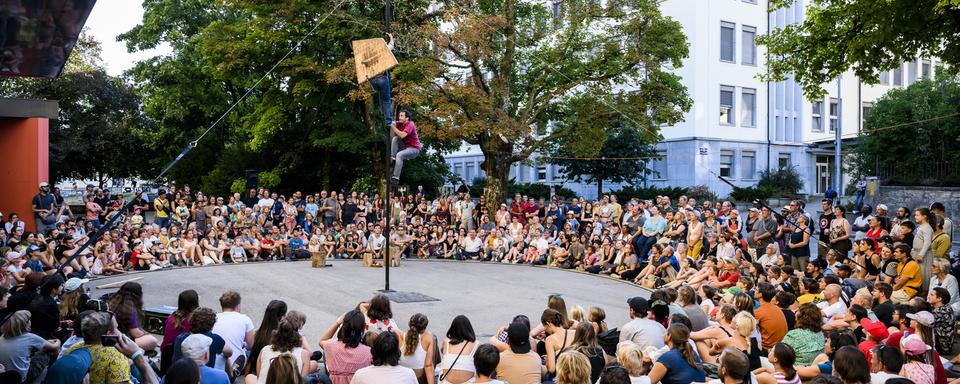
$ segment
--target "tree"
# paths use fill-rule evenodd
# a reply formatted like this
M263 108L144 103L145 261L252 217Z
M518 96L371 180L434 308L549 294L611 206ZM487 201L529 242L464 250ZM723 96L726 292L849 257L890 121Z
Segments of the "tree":
M757 42L768 47L768 73L761 77L769 81L783 81L790 75L801 85L806 96L811 99L822 98L825 93L821 85L835 78L851 69L866 84L877 84L879 72L889 70L920 55L939 57L954 74L960 61L960 39L955 38L960 31L960 0L890 0L886 1L868 0L811 0L805 10L804 22L776 29L759 38ZM793 6L796 0L771 0L772 9L778 9Z
M352 73L352 40L381 36L383 5L368 1L347 1L321 23L321 19L342 2L297 0L270 2L247 0L212 1L147 0L143 23L121 36L131 50L149 49L165 41L173 47L173 54L140 62L130 72L143 96L145 112L157 122L157 131L151 135L150 144L163 154L154 165L159 167L169 161L231 106L316 25L316 31L280 65L243 101L169 175L181 183L201 184L205 192L226 193L249 168L267 173L281 191L305 188L341 189L353 185L360 174L384 175L386 133L367 87L346 74ZM409 29L427 22L427 0L403 1L410 11L398 12L393 21L397 29ZM428 172L444 173L445 164L423 158L422 164ZM425 139L427 147L438 143Z
M504 202L510 165L556 143L572 154L591 157L599 153L609 133L618 131L608 121L621 119L630 121L644 137L645 143L659 140L659 126L678 123L691 104L680 78L669 70L679 67L688 50L686 39L678 22L662 15L657 0L608 1L602 8L597 1L573 0L552 3L555 9L548 8L546 1L480 0L468 2L445 1L438 3L442 24L423 24L408 42L424 55L407 68L396 72L400 88L400 103L414 106L414 114L425 117L423 127L426 136L465 141L479 146L485 156L481 166L486 175L485 197L493 205Z
M39 99L57 100L59 104L59 117L50 124L49 141L49 170L51 180L56 181L69 177L98 179L102 185L106 177L124 178L144 175L148 168L151 152L142 148L141 132L149 128L149 123L140 112L140 100L131 86L120 79L109 76L103 67L100 57L100 44L84 32L79 38L60 76L52 79L26 78L9 79L0 83L0 96Z
M552 152L553 158L544 159L562 167L561 173L569 180L597 184L597 196L602 196L604 181L633 184L646 178L651 172L646 165L650 158L658 154L652 144L644 142L644 135L636 129L629 127L622 127L618 130L607 132L607 136L599 153L593 158L586 159L577 157L570 151L556 145Z
M863 131L854 150L853 172L857 174L880 176L883 184L915 185L919 184L960 185L960 151L960 120L956 116L960 111L960 82L954 77L941 75L935 80L921 80L904 89L894 89L876 101L865 121Z

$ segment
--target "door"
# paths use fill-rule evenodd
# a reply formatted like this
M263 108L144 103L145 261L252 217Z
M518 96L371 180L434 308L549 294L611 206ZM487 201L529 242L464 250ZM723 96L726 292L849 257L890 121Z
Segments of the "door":
M832 177L830 170L830 157L826 156L818 156L816 164L816 193L820 194L825 193L828 188L832 185Z

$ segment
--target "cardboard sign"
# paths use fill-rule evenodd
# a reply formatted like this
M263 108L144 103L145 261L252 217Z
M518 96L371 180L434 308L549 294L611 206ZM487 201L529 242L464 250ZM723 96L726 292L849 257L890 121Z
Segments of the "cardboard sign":
M357 78L359 83L364 82L398 65L398 61L387 46L385 40L380 38L369 39L352 41Z

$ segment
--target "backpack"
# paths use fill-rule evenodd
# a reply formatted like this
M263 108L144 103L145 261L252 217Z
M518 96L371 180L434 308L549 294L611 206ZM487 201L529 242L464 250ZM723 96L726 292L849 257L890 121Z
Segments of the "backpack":
M616 328L614 328L604 332L600 332L597 336L598 344L604 351L607 355L612 356L616 356L617 344L618 346L620 335L620 331Z

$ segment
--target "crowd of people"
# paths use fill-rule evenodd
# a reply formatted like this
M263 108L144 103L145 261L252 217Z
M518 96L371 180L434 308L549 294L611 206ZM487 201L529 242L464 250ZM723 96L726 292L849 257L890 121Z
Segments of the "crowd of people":
M552 297L538 323L521 314L487 341L478 341L467 316L456 317L443 338L433 338L424 315L413 315L406 329L392 319L387 298L377 297L344 314L314 345L300 335L307 318L278 299L267 306L259 329L240 310L239 294L230 291L221 298L221 313L198 307L197 292L181 292L177 311L168 319L162 341L145 332L141 286L130 282L107 300L90 300L82 288L91 276L170 267L317 257L382 261L387 240L381 196L330 192L286 197L261 189L222 198L170 187L149 203L138 192L130 206L122 197L88 187L83 214L75 216L57 193L43 183L33 203L37 232L27 232L21 218L9 213L0 227L2 276L0 360L3 374L27 383L41 374L87 365L89 374L173 382L244 380L251 383L307 381L312 382L482 382L492 377L508 383L592 383L625 376L628 382L683 384L719 377L732 382L796 383L827 375L853 384L905 378L917 384L946 384L955 351L960 295L950 260L952 224L940 202L916 209L863 206L855 217L825 199L816 218L799 199L775 212L760 203L742 214L730 203L659 197L651 201L632 199L621 205L616 196L604 196L596 201L531 198L517 194L509 203L489 207L482 197L475 201L463 187L456 194L430 199L421 191L391 199L390 251L408 258L435 258L554 266L627 280L654 289L649 300L634 297L627 302L632 321L617 329L607 329L602 308L568 310L560 297ZM120 222L86 251L77 250L101 225ZM161 357L154 365L144 354Z

